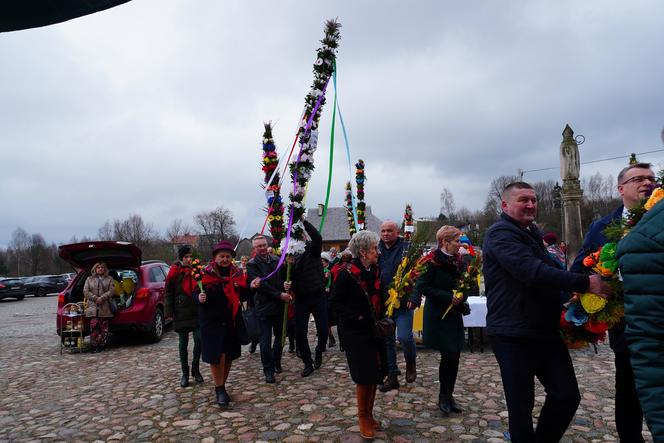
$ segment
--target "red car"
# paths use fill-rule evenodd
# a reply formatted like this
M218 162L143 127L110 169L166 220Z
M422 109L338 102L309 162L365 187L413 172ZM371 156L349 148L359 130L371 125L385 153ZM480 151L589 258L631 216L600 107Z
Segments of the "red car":
M56 328L64 344L68 343L67 339L73 335L67 331L72 328L72 317L63 316L63 307L70 303L78 303L84 300L83 287L93 265L101 261L106 263L110 272L115 271L125 290L122 298L117 298L118 310L110 323L110 331L134 331L147 334L152 341L159 341L163 336L165 324L173 320L164 316L164 286L169 267L164 261L141 261L141 250L132 243L111 241L94 241L89 242L64 245L59 247L59 256L79 271L66 288L58 297ZM89 320L82 316L84 336L89 335ZM75 318L74 321L78 323L82 318Z

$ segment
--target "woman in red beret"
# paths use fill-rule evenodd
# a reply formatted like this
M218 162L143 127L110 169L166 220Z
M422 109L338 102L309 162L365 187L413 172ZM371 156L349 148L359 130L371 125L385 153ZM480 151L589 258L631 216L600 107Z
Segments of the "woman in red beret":
M216 402L221 406L227 406L232 401L226 390L225 384L231 368L232 361L240 356L241 350L241 345L236 332L236 320L240 313L240 303L241 293L247 289L246 277L242 271L232 263L236 254L233 245L225 240L215 246L212 253L213 259L204 270L202 282L203 290L197 294L199 323L202 347L202 360L210 365L212 377L215 385Z

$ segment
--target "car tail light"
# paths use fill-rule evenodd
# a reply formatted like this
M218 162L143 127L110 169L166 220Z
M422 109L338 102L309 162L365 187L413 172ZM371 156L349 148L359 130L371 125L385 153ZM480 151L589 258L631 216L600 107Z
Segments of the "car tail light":
M138 300L145 299L149 298L149 289L147 288L140 288L136 293L136 299Z
M0 289L2 289L6 287L6 286L0 283Z
M58 293L58 304L64 304L65 299L65 295L64 293L60 293L59 295Z

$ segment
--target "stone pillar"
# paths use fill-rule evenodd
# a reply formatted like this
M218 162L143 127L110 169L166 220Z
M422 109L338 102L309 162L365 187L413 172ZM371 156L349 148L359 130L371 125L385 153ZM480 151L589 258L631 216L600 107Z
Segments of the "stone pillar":
M563 179L562 194L563 217L562 240L566 242L568 249L568 259L569 265L573 261L581 247L583 239L583 229L581 219L581 208L582 192L579 179L580 166L578 145L574 137L574 133L570 126L567 124L562 134L563 138L560 148L561 162L561 178Z

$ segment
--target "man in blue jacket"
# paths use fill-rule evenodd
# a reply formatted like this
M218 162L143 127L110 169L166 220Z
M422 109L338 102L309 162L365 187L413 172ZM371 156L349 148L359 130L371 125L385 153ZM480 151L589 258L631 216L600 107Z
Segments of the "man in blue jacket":
M624 320L609 330L609 337L610 347L614 351L616 376L615 385L615 416L617 432L621 442L636 443L645 442L642 436L643 416L636 390L629 352L624 334L625 324ZM656 179L649 163L638 163L624 168L618 175L618 191L624 203L610 214L592 223L585 238L581 249L573 263L571 270L575 272L591 272L583 264L583 259L603 246L607 240L603 233L604 229L614 221L627 217L628 210L638 206L648 193Z
M565 271L557 266L544 247L541 233L534 223L537 212L537 198L534 189L528 183L516 182L507 186L502 193L501 218L487 232L483 246L484 272L487 300L487 333L500 369L509 415L509 429L512 442L559 442L574 415L580 401L580 396L572 362L567 349L560 338L559 323L561 314L560 291L606 293L607 289L599 277ZM535 431L531 420L534 403L534 377L538 378L545 388L547 394Z

